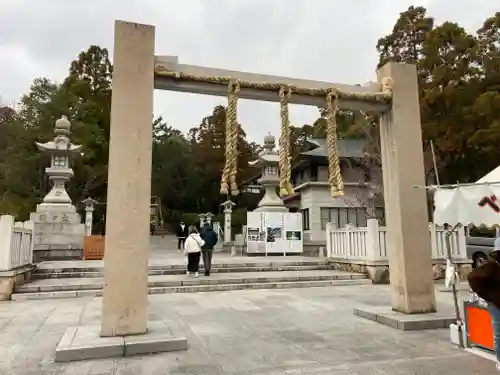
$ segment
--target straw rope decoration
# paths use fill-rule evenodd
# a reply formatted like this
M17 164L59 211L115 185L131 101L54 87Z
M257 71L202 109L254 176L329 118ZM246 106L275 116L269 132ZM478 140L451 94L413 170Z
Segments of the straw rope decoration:
M155 74L159 76L188 81L228 85L228 102L226 124L226 160L222 175L220 192L224 195L238 195L236 180L238 168L237 164L238 152L238 136L237 109L238 91L242 88L276 92L280 92L281 116L280 159L280 195L291 195L293 191L290 181L291 168L290 149L290 136L291 132L287 106L291 93L321 97L326 98L326 120L327 124L326 135L329 169L329 181L332 197L336 198L344 194L344 186L341 174L339 159L337 148L336 118L339 100L361 101L384 104L390 104L392 99L392 79L386 77L382 81L383 90L379 92L347 92L338 90L334 88L311 88L299 87L282 83L257 82L242 80L235 81L232 77L224 76L206 76L175 72L158 63L155 67Z
M231 195L236 196L239 194L236 177L237 177L238 167L238 159L239 153L238 149L239 129L239 125L237 119L237 113L238 93L240 89L239 83L236 81L230 89L229 94L228 112L226 116L230 124L229 142L231 151L229 155L230 173L229 173L231 188Z
M290 141L291 131L289 117L288 104L292 91L286 87L281 87L279 91L280 102L281 129L279 143L279 160L280 182L280 196L285 197L293 194L293 189L290 180L291 176L290 145Z
M242 80L238 80L238 84L242 88L266 91L278 92L284 85L294 92L295 94L321 97L325 97L332 88L310 88L300 87L283 83L257 82ZM207 76L190 74L169 70L159 63L155 67L155 74L159 76L164 77L187 81L210 83L214 84L227 85L235 79L228 76ZM374 103L389 104L391 101L391 92L387 91L375 92L353 92L337 91L338 99L358 101L365 101Z
M238 141L237 105L238 99L239 86L238 82L230 81L228 84L228 104L226 112L225 145L225 163L221 179L221 184L220 193L223 195L229 195L230 193L234 196L238 195L238 190L236 180L237 173ZM231 190L229 190L229 182L231 186Z
M337 127L336 118L338 110L338 92L334 89L332 89L326 96L326 138L328 158L328 181L331 188L331 197L336 198L342 196L344 193L344 185L341 173L337 145Z

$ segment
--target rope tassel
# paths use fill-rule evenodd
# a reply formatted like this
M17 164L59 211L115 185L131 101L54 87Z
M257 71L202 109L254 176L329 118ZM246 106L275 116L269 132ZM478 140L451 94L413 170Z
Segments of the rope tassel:
M328 170L329 174L328 179L331 189L331 197L336 198L344 195L344 185L341 173L340 166L337 144L337 125L336 120L338 109L338 94L336 90L331 90L326 96L326 137L328 157Z
M293 188L290 182L291 176L291 168L290 145L291 131L289 117L288 105L292 90L287 87L281 87L279 91L280 102L281 129L279 143L279 159L280 181L280 196L283 197L289 196L293 194Z
M223 195L229 195L229 193L234 196L238 195L239 193L236 180L238 168L237 162L238 156L238 144L239 126L237 122L237 110L238 94L240 87L239 83L231 81L228 86L228 104L226 114L225 156L225 164L222 175L220 193Z

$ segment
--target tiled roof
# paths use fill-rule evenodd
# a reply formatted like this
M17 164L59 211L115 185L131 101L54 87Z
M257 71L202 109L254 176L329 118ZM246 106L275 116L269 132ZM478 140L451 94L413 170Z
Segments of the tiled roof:
M339 156L345 158L362 158L364 153L364 148L366 144L365 140L357 139L338 139L337 143L338 147ZM323 157L327 158L327 153L326 140L319 138L314 138L307 141L309 143L314 147L311 150L301 153L301 155L308 156Z

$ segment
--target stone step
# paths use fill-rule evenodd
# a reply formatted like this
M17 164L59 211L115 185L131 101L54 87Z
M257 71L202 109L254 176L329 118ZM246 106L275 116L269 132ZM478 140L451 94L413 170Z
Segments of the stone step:
M284 267L329 266L330 262L326 259L300 259L294 260L292 256L291 259L281 257L277 259L269 260L266 258L253 259L249 258L240 259L233 259L214 259L212 268L220 270L225 269L231 269L263 268ZM35 272L37 275L57 273L98 273L103 271L104 265L102 261L62 261L58 262L43 262L38 265ZM176 259L170 264L149 264L149 271L185 270L186 263L183 257L180 260Z
M335 286L348 286L370 284L372 282L364 277L359 279L341 279L327 280L305 281L279 282L255 282L249 283L227 284L188 285L182 286L158 287L149 287L149 294L184 293L224 291L251 289L279 289L320 287ZM12 300L16 301L31 300L59 299L89 297L97 297L102 296L102 290L98 289L91 290L43 292L23 293L17 293L12 295Z
M330 265L322 264L316 265L279 265L257 266L242 266L234 265L231 267L216 267L211 270L212 274L225 273L261 272L275 272L298 271L325 270L331 270L334 268ZM36 280L47 279L78 278L84 278L103 277L103 269L84 270L66 269L56 270L56 272L51 272L47 269L42 270L38 270L32 275L32 279ZM160 275L180 275L185 273L185 266L180 265L173 267L169 266L164 268L149 268L149 276Z
M294 271L272 272L239 273L223 274L213 274L209 277L201 276L196 278L185 275L164 275L150 276L148 282L150 288L193 286L200 285L233 284L264 283L291 282L308 281L340 280L363 279L367 277L362 274L357 274L338 271L315 271ZM97 278L50 279L31 281L16 288L16 293L27 293L92 290L102 289L104 282L103 277L95 277Z

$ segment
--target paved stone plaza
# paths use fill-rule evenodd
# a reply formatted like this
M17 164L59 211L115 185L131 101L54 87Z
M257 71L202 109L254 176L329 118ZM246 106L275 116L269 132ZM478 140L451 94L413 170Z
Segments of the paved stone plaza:
M53 363L55 348L67 327L82 324L99 324L101 298L66 299L43 301L7 302L0 304L0 364L1 374L52 374L100 374L128 375L151 374L189 375L246 374L267 375L288 374L345 374L426 375L441 374L466 375L494 373L494 363L451 347L447 330L403 332L354 316L353 309L360 306L389 304L388 286L363 285L300 289L241 291L159 295L150 296L150 321L169 321L176 325L189 340L190 347L188 351L149 356L58 364ZM439 304L451 304L450 293L437 292Z

